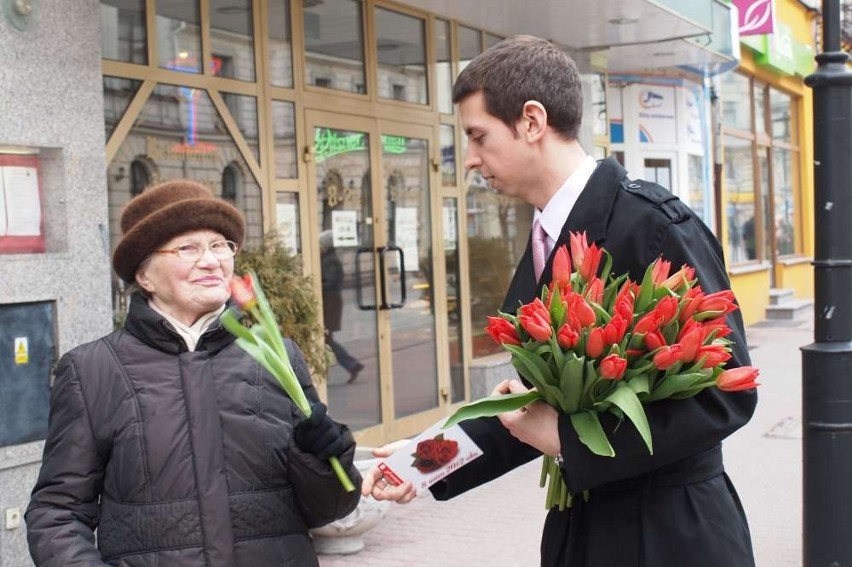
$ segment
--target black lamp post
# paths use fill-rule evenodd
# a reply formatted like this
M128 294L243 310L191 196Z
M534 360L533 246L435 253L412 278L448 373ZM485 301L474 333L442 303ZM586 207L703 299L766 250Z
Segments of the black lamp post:
M823 52L815 57L819 68L804 81L814 90L815 241L814 277L815 281L815 342L802 348L803 441L803 488L804 492L803 563L805 567L852 567L852 74L847 67L848 55L840 49L840 0L822 0Z

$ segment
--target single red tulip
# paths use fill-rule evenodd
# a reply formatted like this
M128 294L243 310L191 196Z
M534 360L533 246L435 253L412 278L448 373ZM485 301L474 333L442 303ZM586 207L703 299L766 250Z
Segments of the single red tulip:
M586 354L591 358L597 358L602 355L605 347L605 340L604 329L601 327L596 327L591 330L586 341Z
M696 319L699 315L704 318L716 317L729 313L737 309L733 292L730 290L723 290L705 296L700 301L696 309Z
M601 378L609 380L620 380L623 376L627 367L627 360L621 357L617 354L614 353L604 357L600 364L599 371Z
M760 384L755 381L759 373L759 369L749 366L745 366L723 371L716 379L716 385L721 390L729 392L734 392L756 388Z
M521 343L514 325L507 320L501 317L487 316L488 324L485 330L491 336L493 340L499 344L505 344L520 345Z
M569 236L570 249L570 253L573 264L575 270L579 271L584 261L586 253L588 249L588 244L585 231L581 233L575 232L571 232Z
M656 310L652 310L643 316L639 320L634 328L634 333L639 334L646 334L652 331L658 330L661 326L663 322L662 315Z
M231 296L237 307L243 311L249 311L257 305L257 301L254 290L254 285L253 278L249 272L240 277L233 275L229 284Z
M680 362L680 358L682 353L683 347L678 344L668 346L664 346L653 356L653 363L658 370L665 370Z
M567 248L564 244L557 248L553 256L552 271L552 278L554 283L560 286L560 289L565 286L570 285L571 269L571 264Z
M600 304L603 302L604 288L604 283L598 276L593 275L587 285L585 295L587 300Z
M653 310L660 314L660 319L661 321L660 326L666 326L674 319L677 314L679 303L679 298L672 296L666 296L658 301Z
M657 286L660 286L668 278L671 266L671 262L664 260L660 257L653 263L652 274L653 283Z
M726 349L724 345L718 344L708 345L700 347L696 356L696 359L705 358L701 368L713 368L728 361L732 356Z
M683 265L679 271L672 275L660 284L663 288L664 287L676 292L693 280L695 276L695 269L687 265Z
M655 330L650 332L646 334L644 338L646 347L651 351L653 351L667 344L662 334L659 330Z
M557 335L557 342L561 348L568 350L572 349L578 344L580 334L568 324L566 323L559 328Z
M519 311L518 320L524 330L534 339L540 342L545 342L551 337L553 330L551 326L549 311L538 297L533 302L520 307Z

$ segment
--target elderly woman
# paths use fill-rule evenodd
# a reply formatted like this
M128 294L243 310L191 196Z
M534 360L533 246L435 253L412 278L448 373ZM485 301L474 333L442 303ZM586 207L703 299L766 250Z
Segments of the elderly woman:
M352 464L355 442L347 428L330 419L318 398L299 348L287 341L292 364L315 410L306 420L272 377L234 342L218 320L228 301L235 254L244 236L244 219L234 207L214 197L203 185L187 181L169 181L150 188L129 203L121 217L122 238L113 254L113 267L124 281L135 284L125 328L69 352L61 359L52 393L49 430L40 474L26 514L30 550L36 565L63 567L80 565L249 567L318 565L308 530L347 515L358 504L358 492L346 493L326 460L337 455L355 483L361 478Z

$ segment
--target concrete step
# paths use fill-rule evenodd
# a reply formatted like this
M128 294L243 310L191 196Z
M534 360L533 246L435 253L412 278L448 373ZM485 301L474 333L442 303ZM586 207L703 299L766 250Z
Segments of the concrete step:
M769 290L769 305L780 305L795 299L794 295L794 291L792 289L774 288Z
M767 306L765 311L767 320L787 320L802 319L812 316L813 304L815 303L811 300L801 299L786 300L783 304L777 305L771 305Z

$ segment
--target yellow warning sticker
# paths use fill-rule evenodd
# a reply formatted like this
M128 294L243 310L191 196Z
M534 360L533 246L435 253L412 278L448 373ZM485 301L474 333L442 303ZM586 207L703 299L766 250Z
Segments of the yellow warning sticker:
M28 364L29 360L28 337L15 337L14 342L15 364L21 365L24 364Z

